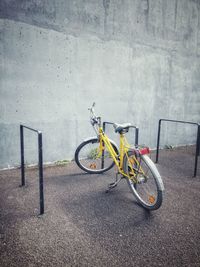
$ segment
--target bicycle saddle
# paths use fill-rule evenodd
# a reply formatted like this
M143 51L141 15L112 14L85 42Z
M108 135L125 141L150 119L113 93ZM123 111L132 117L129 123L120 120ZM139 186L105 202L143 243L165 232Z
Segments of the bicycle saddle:
M124 123L122 124L114 123L113 126L115 128L115 132L117 133L121 133L119 134L123 133L128 132L129 128L131 125L131 123Z

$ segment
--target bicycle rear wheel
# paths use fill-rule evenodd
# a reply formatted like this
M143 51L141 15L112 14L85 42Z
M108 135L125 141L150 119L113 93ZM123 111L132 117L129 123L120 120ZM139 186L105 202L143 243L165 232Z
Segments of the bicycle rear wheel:
M161 177L155 165L150 158L146 155L141 155L135 151L130 150L124 157L123 170L130 177L126 177L129 186L132 192L136 198L139 203L145 208L149 210L156 210L162 205L164 186Z
M104 172L107 171L112 168L115 164L109 152L105 146L104 147L103 151L100 151L100 143L98 139L94 137L87 140L80 144L77 148L75 152L75 161L79 167L83 170L88 173L92 173L99 174ZM112 140L110 140L111 143L113 147L117 154L118 154L118 150L116 146Z

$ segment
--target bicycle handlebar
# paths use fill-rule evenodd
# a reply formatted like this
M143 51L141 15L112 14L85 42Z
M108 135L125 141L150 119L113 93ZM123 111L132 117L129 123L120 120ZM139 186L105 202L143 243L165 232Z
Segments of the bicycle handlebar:
M90 112L90 121L93 127L95 124L101 125L100 124L100 117L97 117L95 114L94 109L95 103L94 101L91 108L88 108L88 109Z

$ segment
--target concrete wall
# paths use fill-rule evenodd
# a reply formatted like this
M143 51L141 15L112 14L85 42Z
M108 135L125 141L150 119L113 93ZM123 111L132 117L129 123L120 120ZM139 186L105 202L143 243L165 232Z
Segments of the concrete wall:
M122 122L128 121L139 126L140 130L140 142L155 147L158 118L169 118L199 122L200 104L200 0L195 0L96 0L0 0L0 54L1 58L0 83L0 168L17 165L20 161L19 152L19 124L23 123L41 130L44 136L44 158L46 162L64 159L72 159L76 147L82 139L93 133L88 120L89 116L87 108L96 100L96 113L102 116L103 120ZM166 128L162 138L162 144L185 144L194 142L196 135L195 128L171 125L172 129ZM35 134L26 132L25 137L27 163L37 162L37 143Z

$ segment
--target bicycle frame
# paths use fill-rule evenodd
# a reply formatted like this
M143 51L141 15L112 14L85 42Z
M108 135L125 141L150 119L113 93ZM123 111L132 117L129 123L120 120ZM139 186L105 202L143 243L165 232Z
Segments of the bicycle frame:
M125 139L125 134L123 133L120 134L120 148L119 155L117 154L112 145L108 137L103 130L101 126L101 118L96 116L94 112L94 109L95 103L93 103L92 108L89 108L91 114L90 119L91 124L93 127L96 133L98 138L99 138L100 144L98 157L100 158L102 155L102 169L104 165L104 145L106 146L114 162L118 169L118 173L122 174L125 178L126 177L130 179L134 179L139 173L145 174L141 167L136 157L134 157L134 161L136 165L138 168L136 169L133 167L128 156L128 151L130 148L130 146L126 138ZM130 170L131 176L125 173L124 174L123 167L124 155L126 155L130 166Z
M124 134L120 134L120 144L119 155L117 154L112 145L107 135L104 133L102 128L100 126L99 128L99 132L100 148L100 152L99 152L101 155L98 156L102 156L102 160L104 156L104 145L105 145L110 153L110 154L118 169L118 172L124 176L128 177L130 179L129 175L125 174L123 170L123 165L124 155L127 155L127 159L128 158L128 154L127 154L130 147L130 146ZM135 157L136 164L139 166L139 170L141 173L145 173L141 170L140 164ZM131 166L131 163L130 165L131 171L134 176L136 175L134 170ZM138 170L137 171L138 173Z

